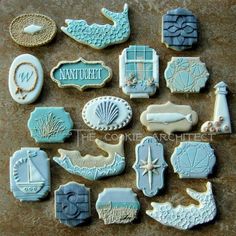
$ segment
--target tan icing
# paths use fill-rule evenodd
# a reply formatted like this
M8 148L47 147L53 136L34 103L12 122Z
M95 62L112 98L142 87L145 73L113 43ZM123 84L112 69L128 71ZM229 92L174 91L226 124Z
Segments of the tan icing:
M76 150L72 151L61 149L58 150L58 151L63 159L66 156L70 159L73 165L75 165L85 167L101 167L105 165L109 165L113 163L115 156L115 154L118 154L124 157L124 135L119 136L119 142L116 144L109 144L102 141L98 139L95 139L95 142L100 149L104 151L109 155L105 156L101 155L95 156L88 154L84 156L81 155L80 151Z
M104 224L115 224L113 223L123 224L132 222L137 216L138 211L137 209L121 208L117 208L105 207L101 209L97 209L98 215L99 213L99 218L104 220Z
M196 124L198 121L198 116L196 112L192 110L191 106L185 105L177 105L170 102L160 105L152 105L148 106L146 110L141 114L140 119L141 123L145 126L146 126L148 131L163 131L169 134L173 133L175 131L186 131L190 130L192 126ZM186 116L190 113L192 118L192 123L189 122L185 119L180 120L175 122L167 123L169 124L158 123L152 122L152 123L147 121L147 114L150 113L154 113L158 114L165 113L181 113L181 114Z

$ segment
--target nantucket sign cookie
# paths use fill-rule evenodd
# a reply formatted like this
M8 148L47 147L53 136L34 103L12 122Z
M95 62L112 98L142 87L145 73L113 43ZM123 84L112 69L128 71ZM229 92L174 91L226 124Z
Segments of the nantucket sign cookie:
M50 18L46 16L45 15L32 13L33 14L24 14L17 17L11 22L9 30L12 38L16 43L22 46L29 47L33 47L43 45L49 42L55 37L57 30L56 23Z
M38 148L21 148L20 150L16 151L10 159L10 188L14 196L21 201L37 201L46 196L50 190L50 173L49 160L47 154L43 151Z
M122 53L119 57L119 80L120 86L125 94L130 95L130 98L149 98L149 95L153 95L156 91L156 90L159 85L159 57L156 53L154 49L150 48L149 46L141 45L133 45L128 48L124 49Z
M39 60L35 56L28 54L22 54L15 58L10 67L9 74L8 83L9 91L12 97L17 103L24 104L28 104L32 103L37 99L41 92L43 84L43 69L41 64Z
M104 131L115 130L120 129L126 126L130 121L132 117L132 110L130 105L124 100L120 98L111 96L104 96L93 99L86 104L85 105L82 111L82 116L85 123L90 127L96 130Z
M70 37L80 43L88 45L96 49L102 49L110 45L117 44L124 42L129 38L130 34L130 27L128 15L128 5L125 3L123 12L118 13L109 11L109 10L103 7L101 11L104 16L113 21L113 25L107 24L102 25L96 24L88 25L85 20L78 20L66 19L65 22L67 25L67 27L61 27L61 30Z
M106 82L110 80L112 76L112 70L108 67L101 61L87 61L82 58L77 59L79 60L73 61L65 61L59 62L57 66L53 68L51 72L51 76L52 80L56 82L60 88L67 87L74 87L82 91L88 88L96 88L104 86Z

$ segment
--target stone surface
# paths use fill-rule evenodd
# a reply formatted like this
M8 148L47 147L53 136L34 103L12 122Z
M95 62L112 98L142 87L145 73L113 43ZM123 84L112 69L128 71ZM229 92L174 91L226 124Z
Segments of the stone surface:
M98 0L52 0L48 1L28 0L23 1L11 0L2 0L0 6L0 25L1 29L0 48L1 87L0 100L0 124L1 140L0 171L1 175L0 182L0 231L5 236L25 235L46 236L62 235L79 236L97 235L115 236L143 236L148 232L149 236L184 236L188 235L195 236L234 236L236 231L236 203L235 199L236 191L236 138L235 134L236 118L236 89L235 84L236 72L235 68L236 60L236 33L234 26L236 11L236 2L232 0L225 0L224 4L219 0L189 0L183 1L175 0L171 1L161 0L129 0L129 14L132 30L130 38L127 42L99 51L75 42L59 30L53 42L42 47L29 49L20 47L12 41L9 34L8 27L13 18L20 14L37 11L49 16L56 21L58 26L64 25L64 18L83 18L89 22L110 23L98 13L103 6L118 12L122 9L124 1ZM74 128L82 130L77 139L75 131L64 144L40 144L41 149L45 150L50 158L57 155L58 148L74 150L79 149L82 154L90 153L96 155L98 151L93 139L98 138L110 143L117 143L117 140L110 140L111 135L123 133L129 136L125 146L127 167L122 175L98 181L88 181L66 172L51 160L52 191L56 189L61 185L73 180L84 184L91 189L92 221L90 225L76 229L72 229L61 224L54 217L54 204L53 197L42 202L22 204L16 201L9 189L9 156L22 146L34 146L35 142L29 135L26 123L34 106L62 106L70 113L75 124ZM180 142L189 140L210 142L215 151L217 158L217 165L209 181L212 182L218 212L215 222L196 228L190 232L182 232L173 228L165 227L146 216L145 210L149 209L151 201L171 202L176 205L181 204L197 203L186 195L185 189L188 187L200 192L205 190L205 180L181 180L172 170L170 162L171 155ZM187 104L192 106L198 114L200 119L192 134L184 136L179 134L171 136L171 140L165 140L166 136L159 137L165 148L165 158L169 166L166 172L167 176L165 186L161 194L152 199L143 196L143 193L135 188L135 173L132 168L135 158L135 147L145 136L153 134L144 129L139 120L140 114L149 105L154 103L162 104L169 100L177 104ZM119 89L118 72L119 65L118 58L123 49L139 43L148 45L156 50L160 56L160 91L151 98L138 101L129 100L125 94ZM113 71L114 79L103 88L90 90L81 93L74 89L60 89L50 78L50 71L61 59L70 60L79 56L91 60L98 59L104 61ZM81 116L81 112L83 105L94 97L109 95L121 97L127 100L133 108L133 120L123 131L109 133L91 132L84 123ZM35 105L22 106L13 101L8 90L7 78L10 66L14 58L23 53L30 53L39 58L44 66L45 79L42 92ZM130 188L137 192L141 207L139 221L133 224L105 226L98 218L95 208L95 204L98 195L105 188L120 186ZM200 25L199 43L196 49L181 53L168 49L161 41L161 18L168 10L177 7L185 7L192 11L198 18ZM199 94L171 94L164 81L164 71L172 56L199 56L206 65L211 76L204 90ZM210 136L204 134L201 139L199 135L201 124L211 118L214 111L215 94L214 85L222 80L226 81L230 89L227 99L231 115L232 126L234 134Z

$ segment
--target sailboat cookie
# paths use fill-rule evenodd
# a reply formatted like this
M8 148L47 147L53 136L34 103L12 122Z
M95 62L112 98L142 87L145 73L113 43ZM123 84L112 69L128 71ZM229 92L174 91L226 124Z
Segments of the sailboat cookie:
M214 111L214 117L212 121L206 121L201 127L201 132L216 134L230 133L232 132L231 128L231 124L229 111L226 96L228 92L227 91L227 84L222 81L217 84L216 84L214 88L216 89L215 93L216 95Z
M154 137L149 137L144 138L141 143L136 146L136 160L133 167L136 173L136 184L138 188L143 191L144 195L148 197L152 197L156 195L160 189L164 187L164 171L167 166L167 164L164 159L164 154L163 145L157 141Z
M124 146L124 135L120 135L118 144L109 144L97 139L95 141L98 147L107 153L108 153L108 156L99 155L97 156L93 156L89 154L82 156L79 151L72 151L61 149L57 151L62 155L59 157L55 157L52 159L56 162L70 173L79 175L87 179L91 180L95 180L110 176L117 175L123 172L125 167Z
M128 5L125 3L123 12L116 13L112 12L105 8L101 9L102 14L109 19L115 23L112 25L108 24L102 25L96 24L88 25L85 20L78 20L66 19L65 22L67 25L67 27L61 27L61 30L70 37L80 43L88 45L96 49L102 49L110 45L117 44L124 42L129 38L130 34L130 27L128 15Z
M207 190L204 192L198 192L192 189L188 188L186 190L187 194L195 200L199 202L199 205L191 204L187 206L179 205L175 207L169 202L162 203L152 202L151 205L154 208L151 210L146 210L146 214L150 216L150 217L164 225L170 226L178 229L185 230L189 229L197 225L209 222L215 218L217 210L214 198L212 191L212 186L210 182L206 183Z
M38 148L21 148L20 150L16 151L10 159L10 188L15 198L19 199L21 201L37 201L47 196L47 195L50 190L50 171L49 160L47 154L43 151Z
M141 114L140 119L141 123L145 126L146 126L148 131L163 131L167 133L168 134L170 134L176 131L187 131L191 129L193 125L195 125L198 121L198 116L196 112L192 110L191 106L185 105L177 105L170 102L165 103L167 104L157 105L149 105L145 111Z
M71 227L74 227L80 225L84 223L91 217L90 200L90 189L84 186L86 185L82 184L79 184L75 182L69 182L68 184L62 185L54 192L55 198L55 216L61 223Z

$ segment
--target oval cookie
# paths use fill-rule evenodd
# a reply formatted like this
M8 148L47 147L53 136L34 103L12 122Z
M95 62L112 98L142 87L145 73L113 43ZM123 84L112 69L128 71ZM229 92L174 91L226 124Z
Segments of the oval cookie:
M37 99L41 92L43 84L43 69L41 64L39 60L35 56L28 54L22 54L15 58L10 67L9 74L8 82L9 90L11 96L17 103L24 104L28 104L32 103Z
M82 111L82 116L85 123L90 127L96 130L106 131L111 130L115 130L120 129L127 125L131 119L132 115L132 110L130 105L124 100L120 98L111 96L103 96L91 100L85 105Z
M55 37L57 29L56 24L52 19L44 15L32 13L33 14L24 14L17 17L11 22L9 30L10 32L11 37L13 41L22 46L29 47L33 47L40 46L46 44L52 40Z

